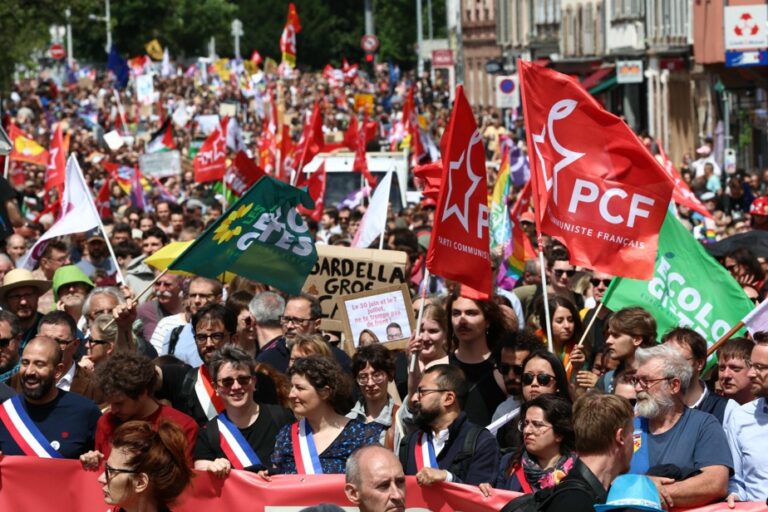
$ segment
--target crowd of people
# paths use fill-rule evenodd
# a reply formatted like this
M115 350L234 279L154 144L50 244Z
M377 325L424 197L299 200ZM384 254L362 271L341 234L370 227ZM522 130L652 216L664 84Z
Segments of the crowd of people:
M117 182L112 189L106 231L75 234L47 243L34 270L15 266L55 219L45 189L45 168L11 161L10 182L0 192L6 214L15 227L0 255L0 396L9 415L0 415L0 451L6 455L42 455L79 459L85 469L99 471L107 503L131 512L149 504L165 510L190 482L193 468L226 479L232 470L251 470L267 481L280 474L346 473L348 499L362 510L403 509L405 475L414 475L420 486L452 481L477 486L479 494L492 495L495 488L516 491L546 503L550 510L592 511L594 505L636 499L640 487L662 508L698 506L720 501L765 501L768 496L768 460L760 449L768 412L768 335L732 338L717 351L717 365L707 365L707 341L696 331L679 326L658 339L654 315L636 306L614 311L599 306L612 276L571 265L566 246L545 237L546 269L532 258L514 290L498 288L490 301L467 298L458 284L437 278L421 283L434 206L426 201L390 214L384 248L407 252L406 279L424 319L404 350L392 351L372 337L350 355L340 348L341 333L321 329L322 309L318 297L304 293L293 296L238 276L230 282L158 272L144 261L171 241L194 240L227 209L212 184L195 183L187 155L199 134L194 122L173 132L186 163L182 174L152 183L143 211ZM71 153L76 153L93 193L113 177L104 162L135 167L149 134L183 101L190 114L217 114L222 103L237 103L237 120L251 154L269 115L265 92L281 98L280 115L297 142L315 101L321 102L329 142L350 123L356 93L374 94L375 147L398 146L404 135L398 127L409 88L384 67L369 79L362 73L336 84L323 75L306 73L293 80L277 80L252 95L237 83L201 78L199 72L156 79L157 105L141 106L128 90L115 93L110 78L58 87L48 77L22 81L4 105L4 124L13 123L40 142L49 141L55 122L64 123ZM711 219L678 206L679 216L704 243L741 231L768 229L766 183L759 174L724 176L704 143L698 159L683 162L682 175L712 215ZM413 81L426 132L438 141L451 113L446 87L423 78ZM765 296L767 260L744 247L728 253L722 263L756 302ZM366 207L326 207L320 223L309 223L319 243L349 245ZM522 141L520 124L504 127L502 117L489 110L476 111L490 159L497 160L506 140ZM136 135L136 141L112 152L102 143L103 132L118 127ZM523 229L532 234L531 215L522 217ZM551 323L552 339L546 340L544 324ZM22 442L28 430L39 443ZM489 191L497 177L489 166Z

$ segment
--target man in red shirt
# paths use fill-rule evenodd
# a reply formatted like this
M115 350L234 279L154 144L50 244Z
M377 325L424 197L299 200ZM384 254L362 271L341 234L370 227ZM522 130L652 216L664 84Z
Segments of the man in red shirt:
M184 431L188 442L187 451L188 461L192 464L192 453L198 430L197 423L189 416L169 406L161 404L154 399L153 393L157 378L155 366L147 356L136 353L116 353L96 368L95 376L98 388L102 390L110 409L98 420L95 437L95 450L81 456L81 461L87 469L96 469L102 459L106 459L110 455L112 438L116 428L127 421L136 420L148 421L155 427L163 420L168 420L178 425Z

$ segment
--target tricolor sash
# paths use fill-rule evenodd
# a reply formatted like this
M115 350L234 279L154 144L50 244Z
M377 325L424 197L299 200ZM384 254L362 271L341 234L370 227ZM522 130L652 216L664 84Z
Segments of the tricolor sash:
M219 431L220 447L231 463L234 469L243 469L250 466L257 465L262 465L261 460L237 427L229 420L225 411L217 416L217 423Z
M63 458L61 454L55 449L51 445L28 415L22 404L22 399L20 395L18 395L6 400L0 407L0 421L6 428L16 443L26 456L36 456L42 458Z
M419 432L415 448L415 459L417 472L426 467L438 469L438 464L436 460L435 450L431 439L432 435L424 432Z
M648 423L647 419L639 417L634 417L633 444L634 453L631 462L629 473L634 474L646 474L650 467L650 461L648 441Z
M224 410L224 405L221 399L215 394L214 387L207 369L204 364L198 368L198 377L195 383L194 390L197 398L208 420L215 418Z
M306 419L302 419L292 425L291 430L293 453L298 474L322 474L323 471L315 445L311 428Z

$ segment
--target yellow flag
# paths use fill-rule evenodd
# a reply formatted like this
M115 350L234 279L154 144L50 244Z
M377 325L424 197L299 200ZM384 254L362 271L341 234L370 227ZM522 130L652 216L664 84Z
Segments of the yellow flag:
M145 48L147 53L153 60L157 61L161 61L163 57L163 49L161 45L157 39L153 39L153 40L145 44Z

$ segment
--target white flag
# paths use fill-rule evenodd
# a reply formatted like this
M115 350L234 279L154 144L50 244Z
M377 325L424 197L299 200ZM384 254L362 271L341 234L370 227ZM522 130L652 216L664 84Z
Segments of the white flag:
M45 232L29 251L21 258L18 264L18 268L34 269L46 245L47 240L75 233L85 232L100 226L99 217L91 193L84 179L78 162L74 154L69 157L66 167L65 181L61 207L62 213L60 217L49 230Z
M171 67L168 48L167 49L167 45L163 53L163 57L161 67L161 75L164 77L173 76L173 68Z
M768 300L764 300L742 320L750 334L754 336L755 332L768 331Z
M351 245L355 247L367 248L378 236L383 236L386 226L392 176L392 171L390 170L378 185L373 194L370 201L369 206L362 219L358 230Z

